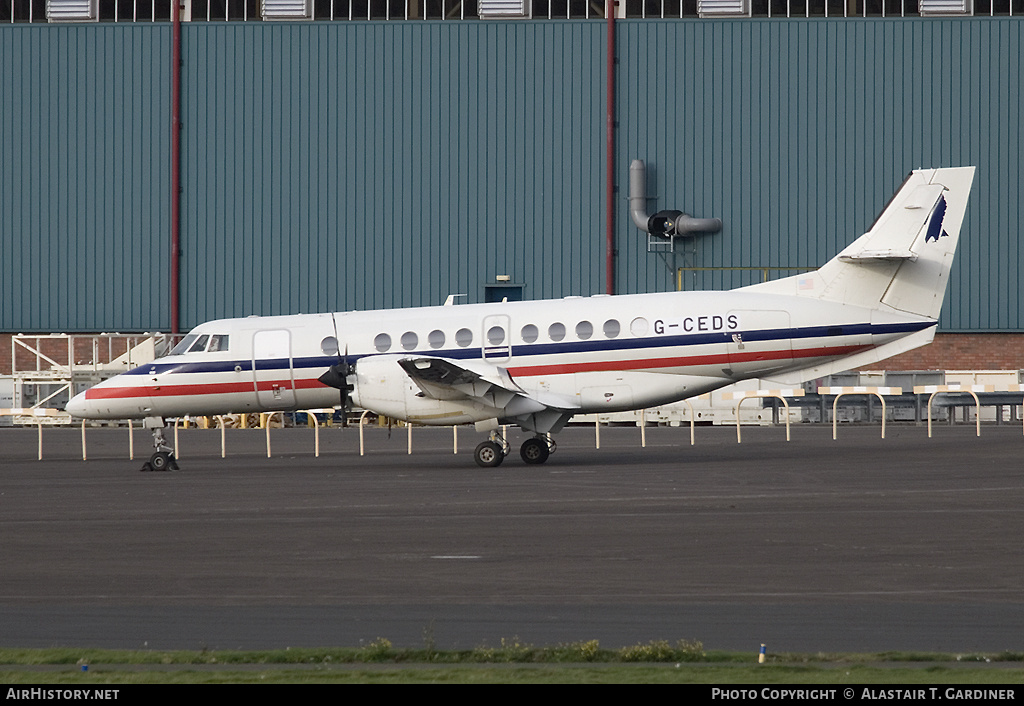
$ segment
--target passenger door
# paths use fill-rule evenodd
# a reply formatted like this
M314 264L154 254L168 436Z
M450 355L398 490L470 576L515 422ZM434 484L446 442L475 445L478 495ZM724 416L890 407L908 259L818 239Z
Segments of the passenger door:
M295 407L295 392L291 344L291 334L287 329L258 331L253 334L253 363L254 383L259 407L265 410L288 409Z

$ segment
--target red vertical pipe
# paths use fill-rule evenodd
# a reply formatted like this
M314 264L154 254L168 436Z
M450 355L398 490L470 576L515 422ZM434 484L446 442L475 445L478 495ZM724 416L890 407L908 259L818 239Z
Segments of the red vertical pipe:
M606 276L607 294L611 295L615 293L614 201L614 141L615 119L615 12L616 0L607 0L606 8L607 26L607 77L606 147L607 151L606 164Z
M171 334L179 334L180 258L180 131L181 77L181 39L180 0L172 0L171 5L173 28L172 32L171 123L171 284Z

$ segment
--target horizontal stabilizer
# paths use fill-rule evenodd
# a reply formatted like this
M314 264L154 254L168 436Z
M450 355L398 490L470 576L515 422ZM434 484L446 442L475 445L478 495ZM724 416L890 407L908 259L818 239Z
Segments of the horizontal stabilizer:
M881 261L900 261L905 260L916 261L918 257L917 254L909 250L903 250L899 251L891 249L885 250L864 250L854 253L843 253L838 256L839 260L846 263L855 263Z

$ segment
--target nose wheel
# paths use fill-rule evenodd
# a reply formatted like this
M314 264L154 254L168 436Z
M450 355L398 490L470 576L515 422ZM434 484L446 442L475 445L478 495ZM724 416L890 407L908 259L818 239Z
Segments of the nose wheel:
M164 435L164 422L162 418L146 418L144 423L153 429L153 443L155 451L148 462L144 463L140 471L174 471L179 470L172 448L166 442Z
M158 451L153 454L148 462L143 465L142 471L170 471L179 470L173 453L168 451Z

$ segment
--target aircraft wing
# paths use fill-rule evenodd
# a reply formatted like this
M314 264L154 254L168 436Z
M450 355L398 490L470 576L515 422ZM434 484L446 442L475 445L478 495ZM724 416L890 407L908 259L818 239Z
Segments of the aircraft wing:
M487 365L482 371L473 364L439 357L410 357L398 360L399 364L427 397L442 400L473 399L498 408L507 408L511 405L521 408L536 406L538 411L543 408L552 408L567 410L578 408L578 404L553 395L541 395L523 390L511 377L504 367Z
M547 393L536 391L527 391L520 387L503 367L436 357L410 357L401 359L397 362L420 389L423 395L434 399L454 401L463 400L495 408L497 417L526 429L542 433L559 431L580 406L578 402Z

